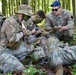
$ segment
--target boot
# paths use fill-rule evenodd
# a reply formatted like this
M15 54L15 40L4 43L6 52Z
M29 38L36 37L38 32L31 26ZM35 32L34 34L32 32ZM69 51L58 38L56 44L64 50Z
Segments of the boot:
M62 65L58 65L56 68L56 75L63 75L63 66Z

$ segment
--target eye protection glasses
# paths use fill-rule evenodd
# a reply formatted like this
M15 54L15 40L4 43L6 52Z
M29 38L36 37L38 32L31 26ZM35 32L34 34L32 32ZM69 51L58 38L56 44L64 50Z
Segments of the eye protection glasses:
M55 10L57 12L60 7L56 9L52 9L53 13Z

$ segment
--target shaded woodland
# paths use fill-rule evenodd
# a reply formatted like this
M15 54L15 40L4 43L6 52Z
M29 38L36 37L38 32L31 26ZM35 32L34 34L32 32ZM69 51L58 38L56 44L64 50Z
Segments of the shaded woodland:
M32 7L32 11L34 14L37 10L41 10L45 11L46 15L49 11L51 11L50 5L52 1L55 1L53 0L0 0L2 4L2 10L1 10L4 15L7 16L12 15L17 11L18 7L18 5L23 4L27 4L31 6ZM61 3L63 8L66 9L70 10L73 14L75 18L76 21L76 0L59 0ZM75 23L76 25L76 22Z

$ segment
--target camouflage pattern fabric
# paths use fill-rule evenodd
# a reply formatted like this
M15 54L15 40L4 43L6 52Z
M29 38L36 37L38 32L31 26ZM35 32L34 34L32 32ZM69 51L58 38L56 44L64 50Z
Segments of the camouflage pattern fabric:
M30 19L28 19L25 25L28 30L32 31L36 26L36 23L35 25L31 17ZM30 38L31 35L29 36L24 36L25 42L26 40L28 44L28 37ZM30 40L29 39L29 41L30 41Z
M33 15L31 6L29 6L25 4L22 4L18 6L18 12L17 10L16 15L18 13L22 13L28 16L32 16Z
M36 47L35 49L34 47L34 53L33 51L34 59L37 60L47 57L46 56L46 55L44 51L44 46L46 42L46 38L45 37L41 37L40 40L39 40L35 43L34 43ZM37 44L37 45L36 46L36 44Z
M55 33L54 31L54 35L60 39L66 36L66 35L70 37L72 37L74 32L73 27L74 29L74 18L71 12L67 10L63 9L62 8L62 12L60 16L55 16L51 11L46 17L45 26L45 30L51 29L55 29L55 27L62 26L68 26L70 28L67 30L65 30L61 32L56 31Z
M22 30L21 23L19 22L18 21L17 17L14 17L12 16L10 17L5 20L1 29L1 34L2 38L5 38L3 40L7 41L5 42L4 42L7 47L14 48L14 49L18 47L16 46L20 46L19 45L22 40L21 38L23 37L23 36L20 38L16 36L18 35L17 34L21 32ZM17 39L18 41L15 40ZM1 38L1 40L2 40L2 39Z
M33 54L36 61L37 60L43 58L46 56L44 52L43 47L38 47L33 50L35 50Z
M36 26L36 25L33 21L31 17L29 20L28 18L28 21L26 23L26 28L30 30L34 29Z
M17 69L18 70L23 70L24 68L23 64L15 57L11 54L13 53L11 52L7 49L0 47L0 69L3 70L4 73L11 72L12 72L12 71Z
M50 66L56 67L58 65L62 65L60 64L65 65L70 65L75 63L76 61L76 46L70 46L67 44L63 44L63 43L58 41L58 39L54 36L55 37L50 37L47 41L47 49L46 54L48 58Z
M19 60L21 60L25 58L31 51L30 52L31 47L30 49L31 45L27 50L26 45L27 44L23 41L23 37L22 32L21 22L18 21L17 17L12 16L10 17L5 20L1 29L1 34L0 45L3 49L4 47L4 53L2 49L1 48L0 54L1 52L0 58L1 62L0 60L1 65L0 63L1 68L5 73L11 71L16 70L14 69L22 70L23 67L24 69L24 67Z
M11 53L20 60L24 59L27 55L28 56L31 51L30 48L28 50L25 43L23 42L22 42L19 47L15 50L12 50Z
M44 52L43 47L41 47L40 45L38 46L34 49L35 51L33 53L35 59L37 60L46 56ZM40 41L42 37L43 36L39 37L36 37L36 35L33 35L29 36L27 40L26 39L27 43L34 43L34 45L40 42ZM30 18L26 23L26 28L32 31L37 25L33 22L32 18Z

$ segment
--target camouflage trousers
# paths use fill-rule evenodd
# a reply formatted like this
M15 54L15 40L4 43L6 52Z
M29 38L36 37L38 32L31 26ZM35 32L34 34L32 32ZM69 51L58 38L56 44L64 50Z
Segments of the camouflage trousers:
M15 70L23 70L24 68L23 64L15 57L11 54L4 52L4 53L0 55L0 68L4 73L13 72Z
M23 64L19 61L25 58L31 51L28 49L26 47L25 43L21 43L21 44L17 50L6 49L4 48L2 49L1 47L0 54L0 69L1 69L5 72L3 73L11 72L12 72L12 71L17 69L18 70L23 70L24 67Z
M68 30L60 32L56 32L52 35L56 36L59 40L64 40L64 42L67 38L68 39L72 40L73 38L74 31L72 30Z
M64 48L59 47L48 53L48 58L50 66L56 67L58 65L62 65L60 64L65 65L70 65L75 63L76 61L76 46L72 46L68 47L64 47Z
M26 44L25 43L21 43L21 45L19 46L20 47L15 50L7 49L3 49L5 50L1 53L0 58L0 68L5 72L3 73L12 72L14 70L23 70L24 69L24 65L19 61L21 60L25 58L27 58L25 57L31 53L29 52L32 52L34 50L33 55L34 53L34 58L37 60L46 56L44 52L42 47L38 47L34 49L34 47L31 45L29 49L26 48ZM1 50L2 50L2 49L1 48Z

